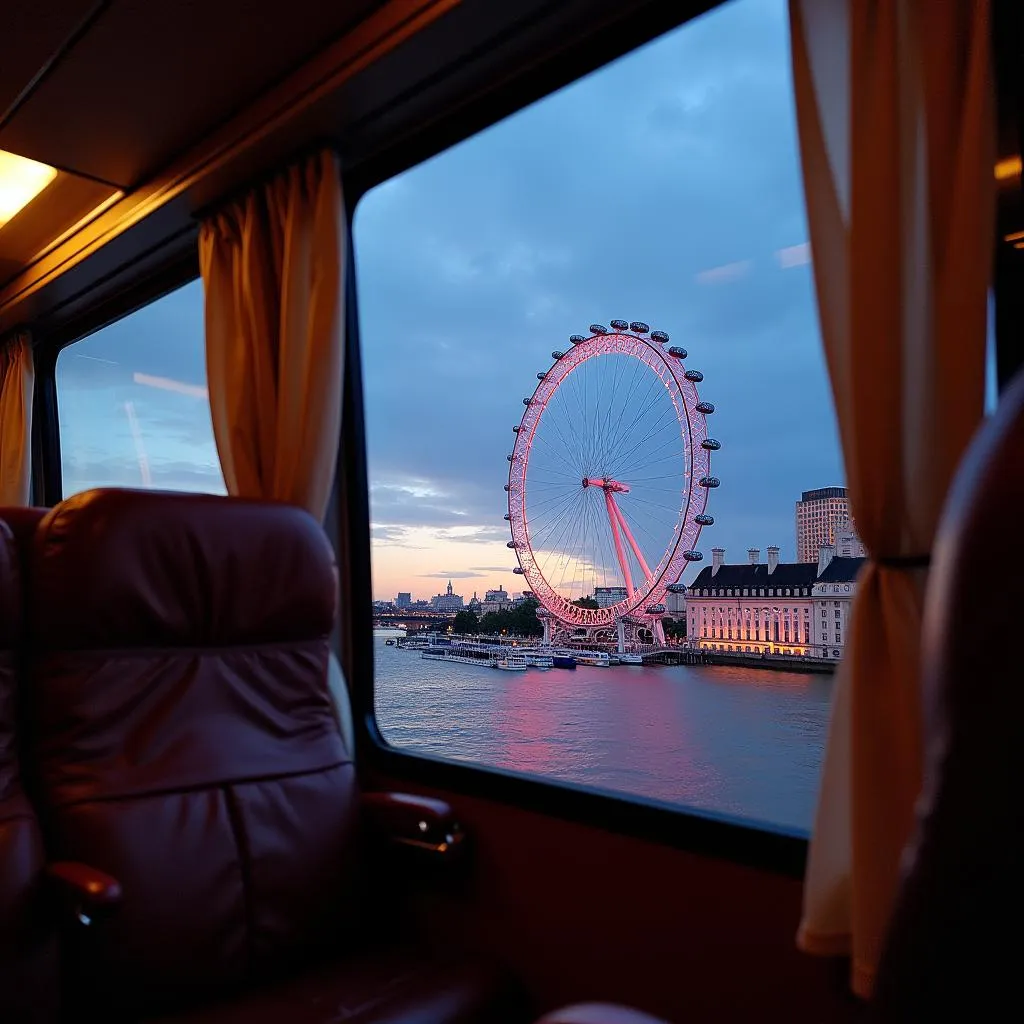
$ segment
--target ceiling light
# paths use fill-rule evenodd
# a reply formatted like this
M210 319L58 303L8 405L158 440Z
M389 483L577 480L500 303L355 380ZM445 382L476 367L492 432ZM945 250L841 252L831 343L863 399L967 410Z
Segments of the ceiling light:
M0 229L49 185L57 175L56 169L42 163L0 150Z
M995 166L995 176L997 180L1009 180L1020 176L1022 172L1022 158L1018 155L998 161Z

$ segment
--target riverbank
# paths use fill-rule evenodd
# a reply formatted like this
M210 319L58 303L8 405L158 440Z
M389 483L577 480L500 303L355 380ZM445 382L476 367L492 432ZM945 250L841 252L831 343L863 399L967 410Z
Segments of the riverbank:
M699 663L713 665L726 665L765 669L775 671L826 674L834 674L838 662L830 659L799 657L783 655L767 655L763 657L759 654L750 654L738 652L715 652L699 651L705 658Z
M644 657L645 664L656 665L727 665L763 669L774 671L826 674L834 673L837 662L829 659L798 657L786 655L766 655L738 652L727 652L688 648L681 648L677 650L666 649Z

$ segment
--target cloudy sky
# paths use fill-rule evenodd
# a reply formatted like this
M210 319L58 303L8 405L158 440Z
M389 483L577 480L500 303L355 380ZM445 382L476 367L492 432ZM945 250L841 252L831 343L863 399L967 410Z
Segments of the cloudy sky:
M522 590L504 517L512 430L554 349L568 349L570 335L615 318L646 321L689 351L686 367L702 370L701 396L717 405L709 431L723 443L712 464L722 483L709 504L717 522L699 538L706 558L715 544L741 562L748 546L781 545L783 559L795 557L794 504L803 489L844 483L844 475L816 319L796 139L784 0L734 0L366 194L355 211L354 234L368 424L375 597L387 598L402 590L427 598L452 580L465 596L496 586ZM223 490L204 391L201 284L196 282L64 351L57 366L66 494L97 483Z
M521 590L503 516L512 428L554 349L567 349L569 335L615 318L646 321L689 351L687 366L704 372L701 395L717 405L710 430L724 445L712 464L722 483L709 505L717 524L702 534L700 548L725 545L728 557L744 561L747 546L781 545L784 558L795 554L794 503L803 489L844 482L835 424L817 329L795 131L785 8L783 0L736 0L579 81L365 195L356 210L354 231L368 412L376 596L391 596L399 588L429 597L450 575L465 595L499 583Z

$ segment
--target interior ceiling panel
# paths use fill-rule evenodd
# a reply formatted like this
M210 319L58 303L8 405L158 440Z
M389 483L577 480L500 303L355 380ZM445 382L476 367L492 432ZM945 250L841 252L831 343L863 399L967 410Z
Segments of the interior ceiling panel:
M8 222L0 232L0 287L12 278L16 273L39 257L55 240L95 211L99 206L117 193L109 187L90 180L62 172L40 195Z
M73 47L62 57L0 130L0 148L128 189L134 187L382 4L382 0L213 0L112 0ZM37 3L36 11L53 5L65 19L54 16L52 34L25 32L42 52L83 16L76 3ZM20 48L18 33L7 34L8 0L1 0L5 30L0 43L0 84L15 95L24 86L8 85L8 50ZM24 71L9 73L13 82Z
M73 35L95 4L95 0L0 0L0 119L8 111L37 75Z

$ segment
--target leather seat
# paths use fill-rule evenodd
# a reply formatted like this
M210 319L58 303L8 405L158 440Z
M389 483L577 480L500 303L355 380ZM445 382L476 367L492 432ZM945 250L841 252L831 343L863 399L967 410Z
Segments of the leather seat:
M80 887L87 925L68 935L67 1000L77 1015L126 1020L171 1015L193 1021L282 1020L301 1022L498 1019L494 1001L502 999L491 971L467 965L424 967L418 952L381 954L370 922L382 920L379 906L368 914L362 904L374 898L354 766L341 736L326 682L337 591L333 552L317 522L294 506L216 497L100 489L77 496L52 509L36 530L32 554L30 691L33 723L27 745L39 780L39 809L51 858L84 862L115 879L122 896L89 901L104 886ZM388 929L402 936L398 921L387 920ZM425 1018L408 1008L427 1007Z
M935 544L925 604L923 694L927 752L923 793L919 801L917 834L905 854L906 870L879 966L870 1015L876 1021L1003 1019L1019 1001L1020 941L1016 931L1024 905L1024 798L1024 693L1016 554L1024 504L1024 374L1019 374L966 453L952 487Z
M39 510L0 508L0 1020L12 1024L52 1020L56 1010L56 950L53 932L46 929L45 914L40 914L40 880L45 858L37 818L23 788L17 746L18 693L23 631L23 581L21 547L29 545L35 526L42 514Z

